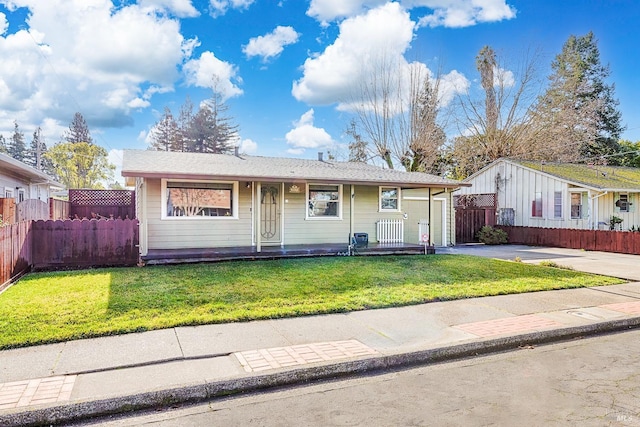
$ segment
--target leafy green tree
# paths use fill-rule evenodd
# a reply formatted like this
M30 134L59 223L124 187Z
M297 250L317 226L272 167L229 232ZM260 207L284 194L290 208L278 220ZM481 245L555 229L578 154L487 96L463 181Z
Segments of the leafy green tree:
M88 126L84 118L80 112L76 112L69 127L69 130L65 132L63 137L64 141L72 143L77 143L84 142L89 144L93 144L93 140L92 140Z
M640 140L634 143L630 141L626 140L622 140L619 142L620 148L620 156L616 156L618 159L618 164L622 166L633 167L640 168Z
M51 161L54 169L61 182L68 188L72 189L91 188L99 189L104 187L104 183L108 182L113 179L113 174L116 167L108 162L108 153L104 148L97 145L85 142L61 142L52 147L44 156Z
M621 122L621 114L617 108L619 103L614 97L615 85L605 82L610 74L609 66L602 65L596 39L592 31L582 37L571 35L551 65L552 73L549 77L549 86L546 92L540 97L534 116L538 130L538 137L548 141L555 141L565 150L555 155L563 159L608 157L612 163L616 163L616 156L610 156L620 151L618 140L624 128Z
M24 140L24 135L19 129L17 121L14 121L14 131L10 139L8 150L9 155L15 159L21 161L25 161L27 155L27 151L26 146Z

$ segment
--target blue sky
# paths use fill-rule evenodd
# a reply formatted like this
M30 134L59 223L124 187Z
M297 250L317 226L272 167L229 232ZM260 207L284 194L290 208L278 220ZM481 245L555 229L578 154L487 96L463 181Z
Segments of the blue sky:
M146 149L149 132L167 105L176 115L188 95L195 105L211 96L212 75L218 75L218 89L226 96L230 114L239 126L241 150L255 155L315 158L317 152L329 150L346 155L344 131L353 114L344 103L348 91L360 82L363 64L372 52L385 51L399 61L442 73L449 83L450 96L479 87L474 57L484 45L491 45L504 60L505 70L516 69L526 50L540 49L539 72L543 80L550 70L550 63L570 35L596 34L603 64L609 64L626 129L623 138L640 141L640 131L638 23L640 19L640 4L634 0L403 0L396 2L373 0L0 0L0 134L9 137L16 119L29 142L36 127L40 126L49 147L58 141L77 110L84 114L96 142L111 152L111 159L118 164L122 148Z

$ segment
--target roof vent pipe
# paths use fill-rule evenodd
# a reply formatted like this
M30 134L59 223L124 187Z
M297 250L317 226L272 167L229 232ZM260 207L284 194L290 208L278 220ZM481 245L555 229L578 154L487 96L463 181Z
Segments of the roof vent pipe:
M236 146L234 148L234 155L237 157L239 157L239 148L240 147Z
M323 152L318 152L318 161L323 161Z

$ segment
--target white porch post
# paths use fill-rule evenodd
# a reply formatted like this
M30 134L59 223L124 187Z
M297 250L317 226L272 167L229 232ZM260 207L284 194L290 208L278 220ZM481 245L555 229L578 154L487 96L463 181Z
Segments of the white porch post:
M432 189L430 186L428 189L428 198L429 196L428 205L428 222L429 244L430 246L433 240L433 219L432 221L433 204Z
M261 252L261 247L262 243L261 238L262 231L261 224L261 182L258 182L256 186L256 212L255 216L256 218L256 246L257 252Z

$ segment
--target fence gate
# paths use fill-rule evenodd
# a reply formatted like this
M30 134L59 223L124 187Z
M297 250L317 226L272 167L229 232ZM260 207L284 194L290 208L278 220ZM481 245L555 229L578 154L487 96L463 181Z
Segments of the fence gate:
M496 193L490 193L488 194L474 194L454 196L456 239L456 243L466 243L477 242L476 234L484 225L495 225L496 203Z

